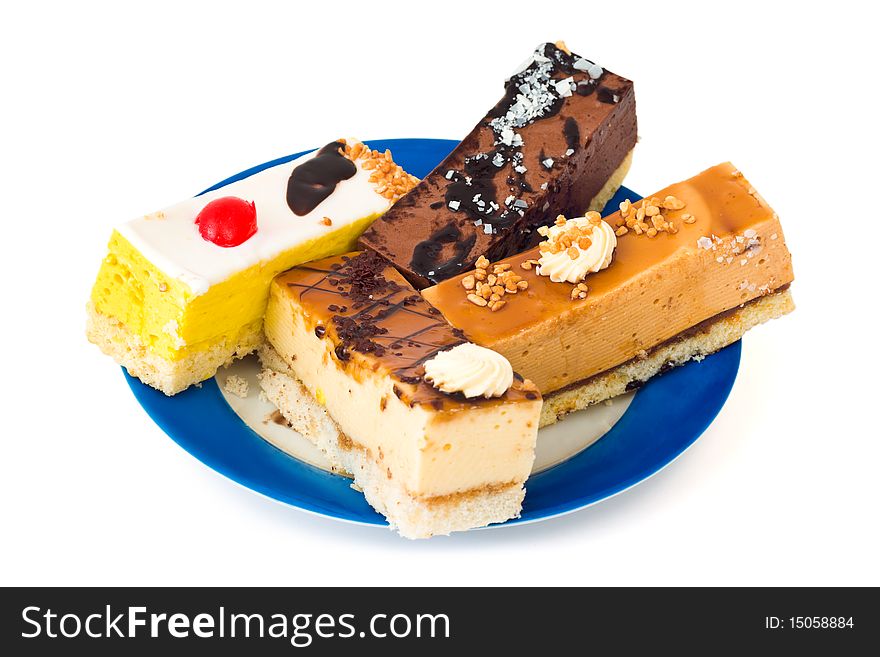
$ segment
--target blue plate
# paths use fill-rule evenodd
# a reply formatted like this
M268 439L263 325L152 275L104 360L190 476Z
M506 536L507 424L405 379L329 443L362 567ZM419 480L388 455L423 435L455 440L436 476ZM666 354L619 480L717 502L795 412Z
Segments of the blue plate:
M625 413L613 428L593 445L564 462L529 478L522 516L505 524L535 521L577 510L627 489L657 472L676 458L700 436L721 409L735 381L741 353L740 341L699 362L692 362L655 378L639 390ZM376 525L387 524L350 485L350 481L294 459L262 439L242 421L227 404L214 378L171 398L125 374L136 399L159 426L184 449L210 467L229 478L264 495L308 511L348 521ZM423 177L455 147L456 141L425 139L374 140L369 144L380 151L390 147L397 162L414 175ZM208 192L303 154L298 153L248 169L213 186ZM635 199L639 196L622 187L604 210L609 213L624 197Z

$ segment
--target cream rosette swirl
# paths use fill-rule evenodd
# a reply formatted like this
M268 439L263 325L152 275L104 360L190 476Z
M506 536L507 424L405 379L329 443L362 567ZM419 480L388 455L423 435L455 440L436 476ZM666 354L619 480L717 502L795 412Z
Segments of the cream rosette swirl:
M465 343L456 346L449 350L441 352L424 363L425 377L434 387L446 393L461 393L467 398L482 397L489 398L503 396L512 385L514 376L512 366L503 355L472 343Z
M610 265L617 242L614 229L595 212L589 212L586 216L565 220L560 216L554 226L539 231L547 239L539 245L541 254L536 272L540 275L549 277L552 282L580 283L588 274L598 272Z

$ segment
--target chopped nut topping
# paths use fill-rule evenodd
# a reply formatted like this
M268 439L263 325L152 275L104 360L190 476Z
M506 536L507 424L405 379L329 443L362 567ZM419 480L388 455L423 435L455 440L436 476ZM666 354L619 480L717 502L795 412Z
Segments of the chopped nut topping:
M669 195L662 200L655 197L640 200L637 206L627 199L619 204L620 211L616 222L617 228L614 233L620 237L632 231L637 235L646 235L650 238L656 237L659 233L664 232L675 234L679 232L679 228L673 220L662 211L673 212L683 209L686 204L676 197ZM692 224L696 222L696 218L690 214L683 214L679 217L684 224Z
M388 149L383 153L370 149L360 142L350 144L344 139L339 139L345 146L339 149L342 155L354 162L361 160L361 168L372 171L368 181L375 184L377 193L394 203L418 184L419 179L405 172L400 166L395 164Z
M662 203L662 208L669 210L679 210L685 208L685 203L679 199L670 195L666 196Z
M568 55L572 54L563 40L557 40L554 44L558 49L564 52Z
M578 300L585 299L587 296L589 291L589 287L583 283L579 283L573 287L570 296L570 300Z
M326 216L322 218L321 223L326 226L330 226L332 225L332 221L330 218Z
M512 265L507 263L492 265L487 258L481 255L475 263L479 266L473 273L462 278L461 283L467 293L467 299L476 305L482 307L487 307L494 312L500 310L507 302L502 298L506 295L516 294L521 291L527 290L529 286L528 282L511 270ZM537 264L538 260L527 260L519 265L524 269L528 269ZM493 273L487 273L490 268Z

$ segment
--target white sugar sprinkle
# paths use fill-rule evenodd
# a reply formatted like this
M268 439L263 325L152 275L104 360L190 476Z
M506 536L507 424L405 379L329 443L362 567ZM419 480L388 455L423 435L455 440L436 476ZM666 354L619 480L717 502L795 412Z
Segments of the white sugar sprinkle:
M542 161L542 163L545 167L549 169L553 167L554 162L553 158L546 158L546 159Z
M484 233L488 234L492 234L493 230L492 225L490 224L485 224L484 227Z
M570 77L565 79L555 82L554 87L558 95L562 97L568 97L572 95L572 83L573 79Z
M456 200L453 200L449 201L448 206L451 210L456 211L459 209L460 205L460 201Z
M697 247L708 250L712 248L713 244L711 239L707 237L703 236L697 240Z

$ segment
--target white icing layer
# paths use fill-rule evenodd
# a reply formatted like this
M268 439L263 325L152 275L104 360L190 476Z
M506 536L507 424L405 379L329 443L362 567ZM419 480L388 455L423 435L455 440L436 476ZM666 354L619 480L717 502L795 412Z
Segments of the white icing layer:
M286 197L288 180L294 168L315 156L315 151L290 162L272 167L209 193L180 202L161 211L126 222L116 229L146 258L165 274L186 284L194 295L204 294L212 286L251 266L270 260L287 250L312 239L320 237L365 217L384 212L392 202L376 193L376 184L368 181L372 171L363 169L363 159L356 162L357 172L353 177L338 184L334 192L311 212L303 216L296 216L288 207ZM255 203L257 215L257 233L240 245L229 248L220 247L202 238L195 223L196 216L209 201L226 196L236 196ZM330 217L332 226L322 224L323 217Z

